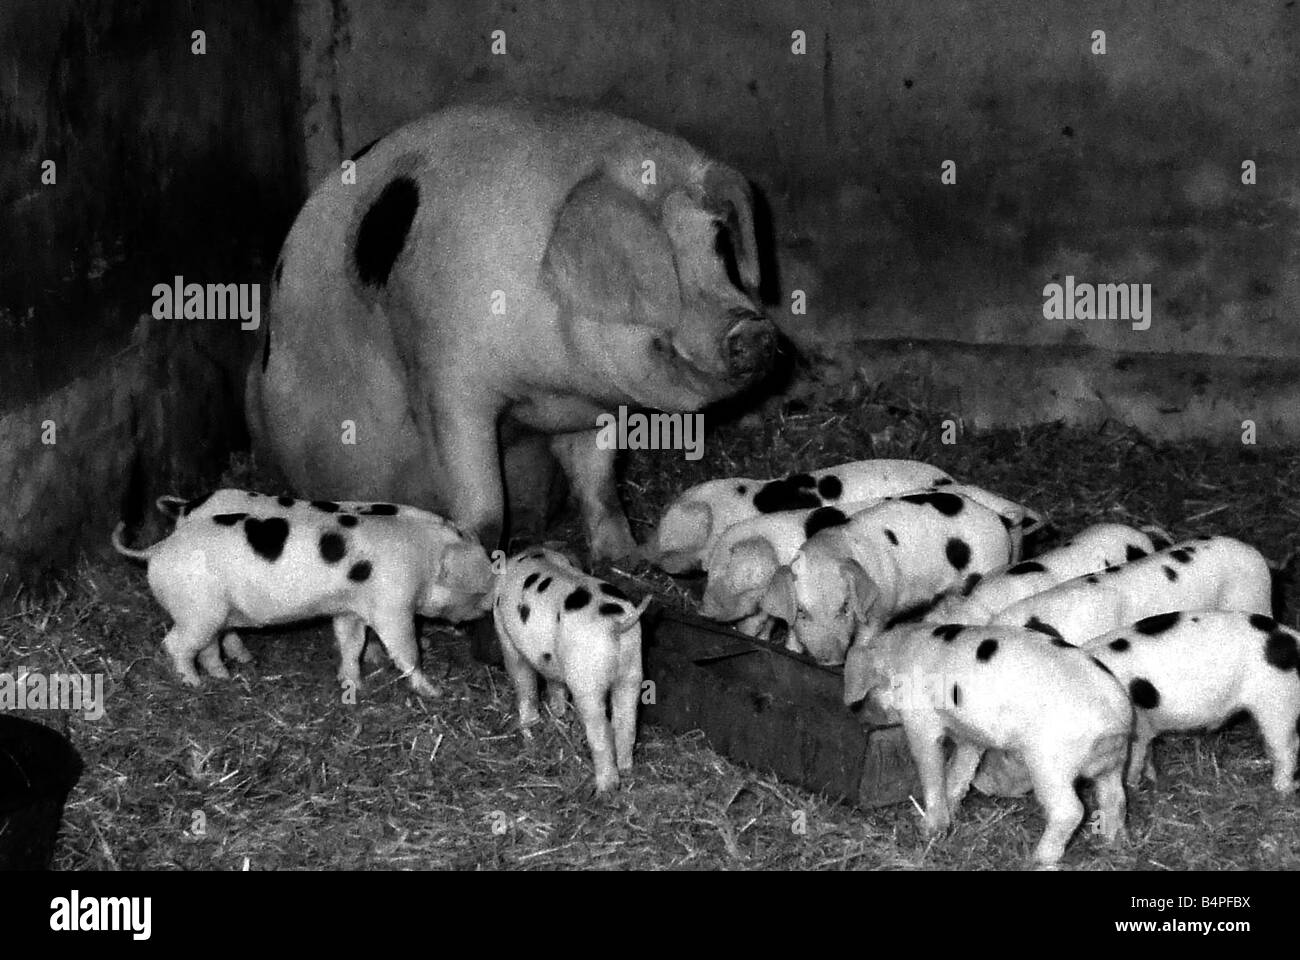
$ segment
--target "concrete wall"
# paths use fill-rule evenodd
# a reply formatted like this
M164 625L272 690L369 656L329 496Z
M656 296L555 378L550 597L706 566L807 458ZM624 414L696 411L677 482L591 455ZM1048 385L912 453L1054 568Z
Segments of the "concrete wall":
M1113 391L1114 353L1136 353L1117 412L1159 433L1183 433L1186 424L1164 426L1169 364L1193 378L1210 357L1282 358L1279 375L1300 370L1300 185L1300 11L1285 0L1226 6L1215 0L1137 4L1030 0L966 3L751 0L712 3L581 0L569 3L381 4L317 0L302 6L305 135L310 183L375 136L451 99L503 93L567 97L608 107L686 136L749 173L765 191L774 210L784 288L807 291L809 313L785 325L806 349L872 363L875 341L942 340L970 361L983 354L961 345L1016 345L1024 370L1067 358L1087 402L1069 408L1085 420L1095 413L1095 393ZM1149 330L1116 320L1046 320L1043 287L1068 276L1092 283L1151 283L1153 308ZM1202 389L1249 409L1250 366L1218 365ZM928 364L975 420L1000 421L970 381ZM1051 390L1027 384L1016 406L1055 412ZM490 53L493 30L505 30L507 55ZM957 163L956 185L939 182L944 160ZM1300 418L1276 417L1277 428L1300 436ZM808 37L805 56L790 52L794 29ZM1257 184L1240 182L1245 159L1257 164ZM1092 53L1093 30L1105 31L1105 55ZM1216 436L1226 424L1212 418L1200 432Z
M0 322L0 595L68 558L78 544L102 548L116 519L137 514L157 492L215 477L244 433L239 402L243 364L254 340L233 321L152 321L153 285L180 275L197 283L262 282L301 196L292 8L288 0L189 0L9 0L0 11ZM206 32L206 54L192 53L192 30ZM42 183L42 162L55 161L55 183Z

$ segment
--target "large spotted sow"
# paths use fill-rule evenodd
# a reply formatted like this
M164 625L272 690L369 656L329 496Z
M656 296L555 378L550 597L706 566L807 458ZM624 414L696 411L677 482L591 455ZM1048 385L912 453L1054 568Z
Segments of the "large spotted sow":
M1273 787L1280 792L1294 791L1297 751L1300 747L1300 635L1265 615L1231 611L1187 611L1152 616L1088 641L1082 648L1108 666L1129 691L1136 710L1135 736L1128 772L1129 785L1137 787L1144 768L1154 779L1154 768L1148 756L1149 742L1160 733L1219 726L1241 710L1249 711L1258 726L1273 764Z
M841 522L838 518L875 506L878 501L843 504L841 508L818 508L767 513L734 523L718 538L704 564L708 574L700 610L704 617L725 623L734 623L740 631L753 636L766 637L771 629L771 616L761 609L761 601L773 576L782 565L790 562L807 539L828 524Z
M549 707L558 716L566 711L566 686L582 719L594 762L596 790L603 793L618 788L620 772L631 768L642 674L640 618L651 600L648 596L635 606L618 588L582 572L560 553L536 547L510 559L498 577L492 609L506 667L516 688L520 724L525 732L541 718L538 707L538 675L545 677Z
M1077 645L1089 639L1143 617L1172 610L1199 609L1235 610L1268 615L1272 607L1272 576L1266 560L1255 548L1229 537L1215 536L1186 541L1132 562L1074 579L1018 602L994 614L991 623L1022 625Z
M1090 526L1076 534L1062 546L983 578L971 577L957 590L945 595L925 618L939 623L987 624L998 611L1068 580L1148 556L1155 549L1151 537L1145 532L1120 524L1107 523Z
M861 641L880 633L892 619L922 605L971 576L985 574L1010 562L1013 548L1010 533L997 513L964 497L940 490L894 498L849 517L831 508L816 521L820 529L801 546L788 566L778 569L762 599L762 610L791 625L787 646L794 651L806 650L814 659L827 664L841 663L855 635Z
M435 696L440 689L421 672L413 621L416 614L459 622L485 612L493 575L481 544L437 516L356 515L311 511L292 517L244 512L222 513L181 524L171 535L148 548L137 551L122 545L122 523L113 531L113 546L125 555L148 561L148 578L153 594L175 621L163 643L183 681L196 687L200 682L195 657L210 675L227 677L217 640L229 628L284 624L320 616L331 616L340 653L339 681L350 686L360 685L359 661L369 625L417 694Z
M1075 788L1078 778L1094 779L1099 810L1098 829L1109 842L1123 837L1125 798L1122 774L1132 723L1132 709L1123 688L1104 666L1081 650L1049 644L1029 630L1004 627L969 627L925 623L902 625L851 648L845 667L844 701L851 706L869 697L880 709L900 719L921 779L926 832L946 831L987 748L1006 750L1027 764L1035 792L1048 820L1034 855L1040 866L1056 866L1085 813ZM944 743L952 740L957 748L945 772Z
M940 488L969 498L1001 515L1010 529L1017 558L1022 538L1042 525L1043 517L1026 507L976 486L956 483L941 469L917 461L884 459L858 461L768 481L739 478L709 481L687 490L669 506L644 552L657 566L675 575L705 566L721 537L735 524L766 514L833 506L848 512L848 505Z

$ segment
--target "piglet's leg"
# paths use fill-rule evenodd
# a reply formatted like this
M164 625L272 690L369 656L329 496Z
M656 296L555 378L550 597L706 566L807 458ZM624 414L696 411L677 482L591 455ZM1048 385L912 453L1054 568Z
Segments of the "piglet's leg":
M517 649L512 641L498 628L498 633L505 667L515 687L520 725L526 736L531 736L528 729L540 720L537 673Z
M1076 793L1074 783L1077 766L1070 758L1045 751L1026 751L1025 758L1033 782L1035 794L1047 818L1046 827L1034 854L1035 861L1040 867L1055 868L1063 855L1068 841L1083 820L1084 808Z
M615 761L613 729L606 716L604 691L572 689L574 704L583 722L595 769L595 783L597 793L607 793L617 788L620 783Z
M244 644L238 633L234 631L228 631L222 636L221 645L225 655L240 663L251 663L254 657Z
M182 681L193 688L201 685L201 679L195 667L195 659L210 645L219 662L219 654L216 648L219 623L215 626L175 625L165 636L163 645Z
M612 710L617 766L620 771L626 771L631 768L636 734L636 718L642 680L641 671L637 670L634 674L626 677L619 682L612 691Z
M1121 843L1125 838L1125 823L1126 801L1123 777L1123 767L1121 763L1095 778L1095 787L1097 807L1097 830L1107 843Z
M341 684L354 690L359 688L361 683L360 668L360 660L365 643L365 625L361 618L351 614L345 614L334 617L333 628L340 659L337 677Z
M915 714L904 719L905 734L920 777L925 806L924 825L926 834L937 834L946 831L951 824L951 816L946 796L944 779L943 731L932 714Z
M549 710L554 717L561 718L567 713L568 703L568 692L564 683L558 680L547 680L547 701Z
M959 743L949 764L946 776L946 799L951 812L955 814L969 789L984 752L981 747L968 743Z
M219 679L230 679L230 674L221 657L221 643L215 639L199 651L197 659L199 664L207 674Z
M410 611L404 610L375 617L372 625L394 663L416 693L425 697L436 697L441 695L441 689L422 672L419 666L419 649L415 634L414 618Z

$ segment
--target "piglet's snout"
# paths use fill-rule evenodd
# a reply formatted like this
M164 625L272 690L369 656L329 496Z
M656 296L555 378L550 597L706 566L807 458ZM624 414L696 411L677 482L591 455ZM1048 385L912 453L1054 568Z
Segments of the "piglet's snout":
M745 308L734 308L728 312L733 321L724 333L722 354L726 361L729 375L734 379L752 378L766 371L771 365L774 356L776 339L774 326L761 314Z

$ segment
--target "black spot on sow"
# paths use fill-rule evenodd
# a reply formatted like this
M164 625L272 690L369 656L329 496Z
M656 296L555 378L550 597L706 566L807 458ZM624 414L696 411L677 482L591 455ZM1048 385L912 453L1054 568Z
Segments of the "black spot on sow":
M362 218L356 237L353 256L358 275L364 284L377 287L386 285L391 270L402 251L419 205L419 187L415 180L407 176L399 176L387 185L371 205Z

